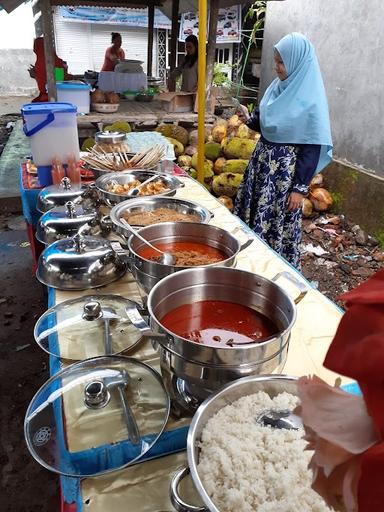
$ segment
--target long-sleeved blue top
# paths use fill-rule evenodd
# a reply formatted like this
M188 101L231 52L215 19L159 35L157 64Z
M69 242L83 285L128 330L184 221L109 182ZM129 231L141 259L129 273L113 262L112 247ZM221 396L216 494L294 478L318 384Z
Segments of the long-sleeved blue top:
M308 192L309 185L313 177L319 161L321 147L320 145L306 144L291 144L297 148L296 170L295 174L293 187L292 191L306 195ZM264 138L260 127L259 110L257 107L253 112L246 124L251 129L261 133L261 140L266 143L278 146L287 145L278 143L270 142Z

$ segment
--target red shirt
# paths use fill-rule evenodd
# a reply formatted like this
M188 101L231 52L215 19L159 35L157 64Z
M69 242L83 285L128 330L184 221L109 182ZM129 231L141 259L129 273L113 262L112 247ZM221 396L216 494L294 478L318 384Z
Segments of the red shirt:
M112 46L107 49L105 53L105 57L103 65L101 71L114 71L114 69L116 65L116 61L112 57L116 58L120 60L125 59L125 54L122 48L119 48L117 51L114 46Z

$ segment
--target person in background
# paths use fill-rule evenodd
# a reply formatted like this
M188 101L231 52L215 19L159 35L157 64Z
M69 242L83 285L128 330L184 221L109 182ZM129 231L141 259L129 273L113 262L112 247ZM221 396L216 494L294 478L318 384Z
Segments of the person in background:
M181 75L182 79L181 84L181 91L188 92L196 92L198 85L198 40L196 36L190 34L185 41L185 50L186 54L184 58L183 63L172 71L171 76L172 79L177 79Z
M29 75L36 80L39 91L39 96L32 100L32 102L48 102L48 95L46 91L47 77L45 59L44 41L43 37L35 38L33 51L36 55L36 63L28 68ZM68 68L67 63L58 57L55 52L54 59L55 57L55 67L62 68L64 69L64 80L70 80L74 77L68 73Z
M238 191L233 211L279 254L300 270L300 252L302 209L303 201L308 192L309 185L314 175L319 172L332 160L332 142L327 101L320 69L314 48L306 37L298 33L293 33L283 37L274 48L275 69L277 77L267 89L260 103L259 109L255 109L247 123L248 127L261 133L260 139L251 158Z
M114 71L115 67L119 61L125 59L125 51L121 48L122 44L122 39L121 34L116 32L111 32L111 38L112 46L106 49L104 61L101 71Z

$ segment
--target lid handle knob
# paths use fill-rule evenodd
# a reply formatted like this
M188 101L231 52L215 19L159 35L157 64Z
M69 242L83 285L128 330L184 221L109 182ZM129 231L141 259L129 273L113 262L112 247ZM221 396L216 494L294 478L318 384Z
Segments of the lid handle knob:
M64 190L68 190L71 189L71 180L67 177L63 177L60 183L61 185Z
M82 246L83 239L79 232L73 238L74 243L75 245L75 249L77 253L81 253L83 247Z
M97 301L89 301L84 304L82 317L84 320L91 321L97 319L102 315L102 311L100 303Z
M69 201L65 204L67 212L67 216L70 218L75 218L76 216L76 210L74 202L70 201Z
M107 389L106 385L101 381L95 381L86 385L84 392L84 401L87 407L91 408L95 408L95 409L104 407L108 403L110 396Z

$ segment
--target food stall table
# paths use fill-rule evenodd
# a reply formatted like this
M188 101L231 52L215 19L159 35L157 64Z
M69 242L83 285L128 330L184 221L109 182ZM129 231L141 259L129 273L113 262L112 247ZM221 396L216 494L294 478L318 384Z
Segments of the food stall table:
M303 276L278 255L237 218L233 215L199 183L189 178L179 178L185 182L185 187L177 191L176 197L194 200L214 213L211 224L221 227L232 233L242 242L252 237L254 242L238 255L237 268L250 271L271 279L281 272L289 272L309 287L309 291L297 306L297 319L292 331L289 351L284 373L294 375L315 374L329 383L333 383L337 376L322 366L325 355L342 316L342 310L318 291L312 288ZM190 418L169 419L165 435L174 435L176 440L174 444L170 443L164 447L150 452L149 457L157 457L139 463L120 471L108 475L79 480L62 477L62 487L64 498L64 508L66 512L73 511L74 502L78 511L101 512L107 510L126 511L128 502L130 507L137 512L170 511L172 508L168 494L169 483L175 470L186 462L185 437ZM95 291L97 293L119 294L137 301L143 295L129 273L123 279ZM135 352L129 354L159 370L159 357L149 342L143 342ZM50 306L72 298L94 292L67 292L49 289ZM290 282L282 280L279 284L293 297L297 296L297 291ZM72 430L71 435L76 437L76 425L67 418L67 428ZM57 372L61 364L52 358L51 363L51 373ZM192 484L187 484L188 489L183 490L189 495L193 494ZM97 446L97 432L95 432L93 441ZM351 382L343 378L343 384ZM72 509L66 507L72 503Z
M118 93L122 93L126 91L139 91L143 89L147 89L147 76L142 72L144 71L131 73L133 72L126 73L114 71L102 71L99 73L98 84L99 89L103 91L112 91Z
M174 112L167 112L163 107L162 102L155 100L148 102L143 102L126 100L122 100L118 111L114 113L104 113L90 112L92 113L77 116L77 120L79 129L83 128L85 125L102 123L105 125L118 121L125 121L137 125L143 124L154 125L164 122L186 122L193 123L197 122L197 113L191 112L178 113ZM205 122L210 123L215 121L216 116L208 114Z

